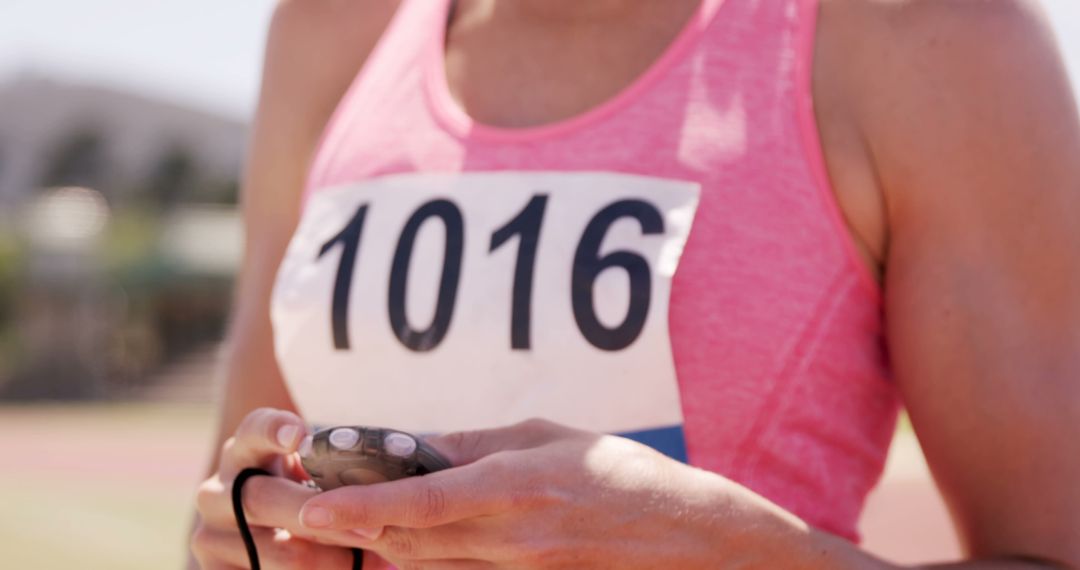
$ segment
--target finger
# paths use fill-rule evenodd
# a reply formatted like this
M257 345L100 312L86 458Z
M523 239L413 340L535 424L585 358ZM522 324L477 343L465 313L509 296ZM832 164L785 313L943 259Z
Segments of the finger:
M301 484L281 477L255 476L246 482L242 491L244 510L250 525L275 528L284 528L293 532L300 532L304 530L299 523L300 510L307 500L314 496L319 492ZM207 481L199 489L196 496L196 505L206 524L216 528L236 528L236 523L232 507L231 488L219 479L215 478Z
M495 570L498 566L494 563L482 560L464 559L452 559L421 561L415 561L399 560L395 562L390 561L371 550L363 550L363 569L368 570L408 570L423 569L444 570Z
M202 527L195 532L192 541L192 549L201 566L205 567L210 563L226 564L243 568L249 568L249 561L244 543L239 532L235 530L225 530ZM252 534L260 554L260 562L264 560L263 553L270 549L264 545L272 541L274 533L273 529L252 528Z
M245 570L249 567L246 565L242 567L218 561L209 560L211 561L198 561L199 567L198 565L199 570Z
M363 570L401 570L396 568L390 563L376 553L372 551L365 550L363 553L363 559L362 566Z
M369 551L374 551L387 558L398 560L501 560L510 560L513 556L512 546L497 539L497 531L492 530L490 525L473 521L462 522L423 529L414 529L392 526L386 527L376 540L360 539L349 545Z
M462 467L458 467L422 476L365 486L347 486L318 494L306 502L301 511L301 521L305 527L315 529L368 529L373 531L390 525L414 528L428 528L469 518L502 512L509 504L506 481L510 480L511 467L506 462L493 457Z
M421 561L397 561L391 560L390 562L399 570L493 570L498 567L493 563L481 560L443 560Z
M321 545L292 536L286 531L279 531L263 528L253 528L252 533L259 556L260 565L264 568L279 570L318 568L351 568L352 554L348 549ZM233 565L242 568L249 568L249 562L246 548L238 531L225 531L208 529L200 533L193 541L193 550L198 549L196 556L200 561L205 560Z
M510 426L484 430L462 431L427 437L425 441L430 444L447 458L452 465L460 466L470 464L480 459L502 451L522 450L537 447L575 431L542 419L531 419Z
M241 423L234 436L227 441L223 447L219 472L224 480L231 480L242 470L249 467L267 467L281 456L294 452L306 431L303 421L296 415L286 411L267 408L261 408L250 413Z

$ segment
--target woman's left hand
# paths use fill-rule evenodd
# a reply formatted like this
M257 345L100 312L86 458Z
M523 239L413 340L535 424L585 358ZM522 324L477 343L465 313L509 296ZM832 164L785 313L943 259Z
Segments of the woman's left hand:
M304 505L300 519L309 528L331 531L352 530L357 539L346 544L375 552L403 569L530 568L716 568L719 552L730 552L746 535L781 526L793 531L806 527L760 497L716 475L683 465L645 446L623 438L575 430L536 419L503 429L451 434L429 440L458 467L429 475L369 486L344 487L315 496ZM335 540L343 533L331 532Z

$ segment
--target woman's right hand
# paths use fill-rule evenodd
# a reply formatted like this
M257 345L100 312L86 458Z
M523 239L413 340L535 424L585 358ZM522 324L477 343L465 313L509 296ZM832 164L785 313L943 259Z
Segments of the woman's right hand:
M306 431L304 423L296 414L263 407L247 415L233 436L224 443L219 460L219 471L200 485L197 495L198 523L192 536L191 549L201 569L208 570L249 569L249 560L232 509L231 494L232 482L243 469L253 467L264 468L277 476L254 476L243 486L243 502L247 519L257 546L262 568L269 570L283 570L305 568L348 569L352 567L352 554L350 549L314 542L299 523L300 506L318 492L300 483L303 477L296 450Z

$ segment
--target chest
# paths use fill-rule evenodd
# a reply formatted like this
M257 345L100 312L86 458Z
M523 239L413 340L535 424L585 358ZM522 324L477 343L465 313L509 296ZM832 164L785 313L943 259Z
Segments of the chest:
M559 122L593 110L631 87L677 44L701 8L701 0L641 1L605 15L573 12L555 1L545 8L522 9L536 2L496 3L490 0L460 0L447 27L442 66L438 73L454 103L476 123L507 128L523 128ZM843 36L841 27L826 10L816 31L817 47L812 64L813 91L821 142L832 180L832 188L862 262L879 278L887 236L883 196L852 110L852 93L842 87L846 58L836 39Z
M280 269L272 306L277 356L297 404L309 421L330 424L365 422L423 433L474 429L541 417L595 431L663 437L656 447L676 458L686 458L681 434L682 414L670 346L668 318L671 283L700 197L698 184L655 178L604 173L479 173L398 175L322 191L310 202Z

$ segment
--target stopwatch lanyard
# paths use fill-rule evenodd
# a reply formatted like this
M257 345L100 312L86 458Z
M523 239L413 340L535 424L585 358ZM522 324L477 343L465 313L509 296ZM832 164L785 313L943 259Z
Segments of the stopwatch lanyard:
M256 468L246 468L233 480L231 497L234 515L240 532L247 551L251 570L261 570L256 545L250 528L247 522L242 501L242 489L244 485L252 476L272 476L268 471ZM363 570L363 551L359 549L352 549L353 557L352 570Z

